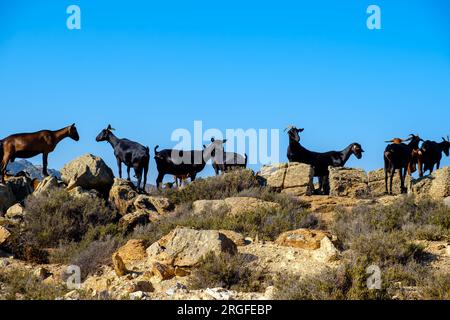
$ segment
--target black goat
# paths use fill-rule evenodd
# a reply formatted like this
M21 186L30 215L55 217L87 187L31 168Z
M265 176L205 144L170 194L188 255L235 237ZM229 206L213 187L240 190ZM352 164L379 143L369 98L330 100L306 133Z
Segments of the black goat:
M213 160L212 165L216 175L219 175L221 170L223 174L232 170L240 168L244 169L247 167L248 159L247 153L245 156L232 152L224 152L213 154Z
M223 150L223 145L227 140L216 140L212 137L211 144L201 151L195 150L189 151L185 151L173 149L166 149L158 152L159 145L155 147L155 161L157 166L158 174L156 182L158 188L159 188L166 174L177 176L184 176L189 175L191 181L195 181L197 174L205 168L207 162L212 158L212 154L218 150Z
M435 164L436 165L436 169L440 169L440 163L442 159L442 153L444 153L448 158L450 149L450 139L448 135L447 138L448 139L442 138L443 141L439 143L434 141L430 141L428 140L423 143L421 148L423 167L423 173L429 170L431 175L434 169Z
M393 178L397 169L399 172L401 183L401 193L407 193L407 189L405 186L405 178L409 169L413 163L413 156L419 149L419 143L423 140L417 135L411 134L409 140L409 144L395 142L387 146L384 152L384 159L385 181L386 193L392 195L392 190ZM388 174L390 174L390 188L388 188Z
M289 139L289 145L287 155L289 162L298 162L308 164L312 166L314 170L314 176L319 178L319 192L325 194L329 194L329 166L334 167L343 167L349 159L353 153L357 159L361 159L364 151L359 143L351 143L348 147L341 151L333 151L321 153L310 151L302 146L300 143L300 138L299 133L304 131L304 129L297 129L296 127L290 126L288 131Z
M96 139L97 142L108 141L113 148L115 157L116 157L119 171L119 177L122 178L122 163L124 163L127 167L128 180L131 181L130 172L132 166L134 169L136 178L138 179L137 189L145 192L149 167L150 155L149 147L145 147L138 143L125 139L118 139L112 132L114 129L109 124L108 127L100 132ZM143 186L141 190L141 183L143 177Z

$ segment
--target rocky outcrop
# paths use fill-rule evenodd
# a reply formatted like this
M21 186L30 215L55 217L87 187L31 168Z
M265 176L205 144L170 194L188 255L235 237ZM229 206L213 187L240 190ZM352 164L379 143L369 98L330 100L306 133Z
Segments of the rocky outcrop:
M57 188L59 185L57 178L52 176L48 176L39 183L35 191L36 195L37 194L44 192L47 192L52 189Z
M143 217L146 215L149 220L153 222L158 221L163 216L173 210L175 206L167 198L138 194L134 185L129 181L121 179L115 179L109 194L110 201L114 204L120 214L124 216L124 222L131 221L130 218Z
M24 216L24 209L22 205L20 204L15 204L6 211L5 218L13 220L23 220Z
M81 187L84 189L89 190L93 189L98 191L104 195L108 194L114 182L114 176L112 171L101 158L88 154L76 159L65 165L61 171L63 182L67 184L69 190L77 187Z
M86 190L81 187L77 187L75 188L70 190L69 193L75 198L90 199L94 199L98 198L102 196L98 191L94 190Z
M331 235L329 233L318 230L300 229L297 230L289 231L281 234L274 243L284 246L296 248L308 250L316 250L320 248L322 239L327 238L325 237L331 238Z
M229 208L227 204L226 204L224 200L198 200L193 203L193 210L194 214L199 214L197 215L205 214L213 212L215 213L220 212L228 212Z
M140 195L135 199L134 204L135 208L138 209L156 210L160 215L163 215L173 210L174 209L174 205L169 201L169 199L162 197L156 197L152 196Z
M264 210L281 209L281 206L277 203L265 201L256 198L248 197L231 197L224 200L225 203L229 209L229 214L234 215L239 215L260 210Z
M193 205L193 210L194 214L202 214L214 212L225 212L231 215L239 215L244 214L258 210L273 210L279 209L282 207L278 204L273 202L264 201L256 198L248 197L232 197L221 200L203 200L195 201Z
M122 259L118 253L117 252L112 255L112 259L113 265L115 272L118 277L122 277L128 274L129 272L126 267Z
M150 222L150 217L148 212L144 210L138 210L138 211L131 213L126 214L121 217L119 221L119 228L120 228L125 231L128 232L132 231L136 226L140 225L144 225Z
M444 167L432 173L431 175L412 181L412 193L413 193L419 196L428 196L434 199L441 200L446 198L450 196L450 167Z
M245 246L247 243L244 236L241 234L237 232L230 230L218 230L219 232L223 234L228 238L233 241L236 245L237 246Z
M263 166L258 176L262 178L267 186L280 190L283 192L294 195L299 196L311 195L314 189L313 180L313 170L311 166L299 163L290 163L288 164L284 163L282 164L278 164L267 166Z
M109 197L110 201L114 204L120 214L124 215L131 212L135 211L134 202L138 195L133 184L130 181L116 178L111 189L109 193Z
M365 171L360 169L343 168L339 168L329 167L330 196L333 196L359 198L365 198L369 196L370 192L368 184L368 179L367 175Z
M196 266L201 260L204 257L210 253L220 254L226 252L232 254L237 253L237 248L234 242L218 231L212 230L197 230L178 227L157 242L152 245L147 249L148 261L150 265L157 263L173 267L188 268Z
M142 240L131 239L123 246L119 248L116 252L122 259L124 263L127 267L137 262L144 261L147 257L146 249L144 241Z
M11 234L5 227L1 226L0 227L0 247L5 244L11 235Z
M384 169L377 169L379 170L370 171L368 174L368 181L369 187L371 194L375 197L379 197L385 195L385 176ZM401 195L400 184L400 180L399 175L400 174L396 173L393 180L393 191L392 189L394 195ZM410 190L411 176L407 176L405 180L405 186Z

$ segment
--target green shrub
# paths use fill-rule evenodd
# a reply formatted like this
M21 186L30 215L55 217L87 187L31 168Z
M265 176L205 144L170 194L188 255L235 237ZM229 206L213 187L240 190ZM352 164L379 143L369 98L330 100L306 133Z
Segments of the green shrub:
M108 237L104 240L97 240L90 242L86 248L82 250L72 257L72 260L70 261L70 265L75 265L80 267L81 273L81 278L84 279L90 275L94 275L101 270L102 266L112 266L112 255L119 247L119 242L115 239L111 237Z
M353 240L351 244L351 249L359 256L364 257L371 264L376 264L381 267L398 264L405 264L412 261L419 261L423 254L423 247L413 243L401 232L391 232L385 233L378 231L363 235L362 235Z
M50 285L45 284L38 278L29 271L24 269L15 269L6 271L0 269L0 284L6 300L53 300L64 295L68 290L60 285Z
M446 300L446 301L450 300L450 273L440 273L434 275L421 283L421 299L428 300Z
M263 272L249 266L249 257L241 254L231 255L226 253L219 255L212 253L203 258L199 265L193 273L190 282L191 289L200 289L221 287L227 289L242 292L257 292L264 291L267 279Z
M348 263L334 269L328 269L315 275L303 277L288 275L281 275L277 280L275 284L276 291L274 299L278 300L365 300L382 299L385 295L386 290L374 291L367 288L367 280L368 276L366 272L367 265L361 261Z
M231 215L224 211L213 211L200 214L194 214L189 209L185 208L180 210L173 216L166 217L155 223L136 228L130 238L145 239L148 245L158 240L172 230L177 226L190 227L195 229L210 230L232 230L253 238L257 236L261 239L270 240L275 240L282 233L290 230L313 227L317 225L317 219L306 210L302 210L298 212L272 208L260 209L239 215Z
M80 198L72 197L66 190L58 188L44 193L29 197L25 204L25 217L23 226L13 232L12 249L13 253L19 257L29 261L40 262L46 262L48 255L44 249L56 248L63 244L82 241L86 236L94 238L94 235L89 235L89 233L115 233L113 222L117 221L117 213L108 207L103 199Z
M350 212L344 209L338 209L332 229L332 230L344 244L348 245L356 238L362 235L366 235L375 231L386 233L397 231L403 231L409 239L441 240L450 237L450 209L441 203L427 199L418 200L417 204L413 197L406 197L388 205L369 206L363 205L353 208Z
M213 200L236 196L240 192L247 189L260 187L260 185L253 171L249 170L234 170L234 171L221 175L204 179L199 179L180 189L170 189L162 191L164 195L170 199L173 203L178 204L186 203L191 204L198 200Z

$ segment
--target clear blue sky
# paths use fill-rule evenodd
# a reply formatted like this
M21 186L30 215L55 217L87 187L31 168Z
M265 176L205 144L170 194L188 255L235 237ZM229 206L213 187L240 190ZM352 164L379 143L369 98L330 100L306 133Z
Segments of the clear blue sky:
M116 128L118 136L133 139L150 146L171 147L170 135L175 128L192 128L194 120L203 120L205 128L283 128L289 124L306 127L302 136L305 147L319 151L342 148L357 140L367 150L363 160L352 159L347 165L372 169L381 167L385 139L419 132L425 139L439 139L450 132L450 2L434 0L261 1L245 0L210 1L188 0L104 1L96 0L10 1L0 0L0 138L16 132L61 128L76 121L81 137L80 142L64 141L50 157L50 167L58 169L66 162L84 153L92 153L102 157L116 171L111 147L95 142L95 135L110 122ZM366 7L371 4L380 5L382 12L382 30L369 31L366 27ZM71 31L66 28L66 7L72 4L80 5L82 13L82 29ZM287 136L281 134L280 161L286 161ZM156 169L152 160L150 182L155 183Z

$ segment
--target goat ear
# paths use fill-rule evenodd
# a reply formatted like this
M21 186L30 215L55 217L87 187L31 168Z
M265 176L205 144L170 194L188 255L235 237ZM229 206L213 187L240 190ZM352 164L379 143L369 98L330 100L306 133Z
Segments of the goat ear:
M75 127L75 123L74 122L71 126L71 127Z
M110 124L109 124L107 128L107 130L111 130L112 128Z
M302 129L297 129L297 132L303 132L304 130L304 128L300 128Z
M215 138L213 136L211 139L212 144L213 143L215 142Z
M223 143L226 143L227 141L227 139L225 139L224 138Z
M203 145L203 148L206 149L208 147L205 145Z

